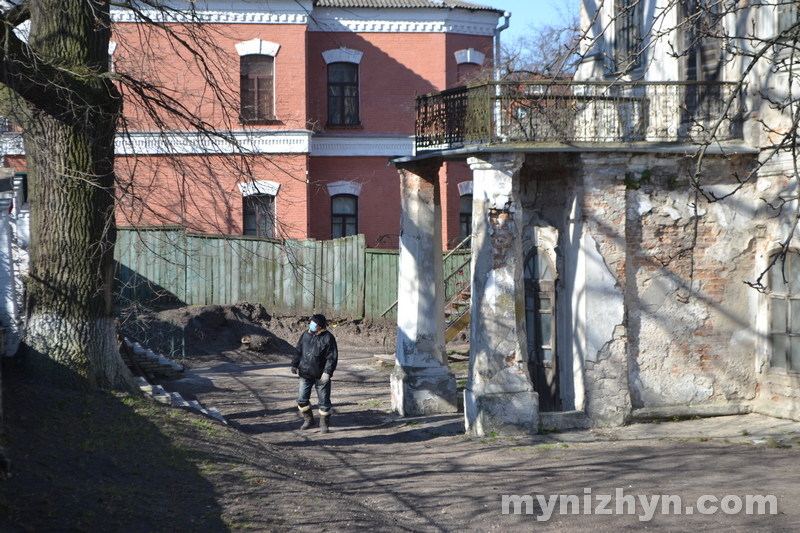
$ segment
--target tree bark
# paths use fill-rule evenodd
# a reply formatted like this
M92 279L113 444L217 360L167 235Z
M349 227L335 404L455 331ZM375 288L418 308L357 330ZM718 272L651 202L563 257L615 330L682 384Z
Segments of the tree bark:
M25 100L23 124L28 174L31 221L30 270L26 293L26 325L22 341L26 364L36 377L78 389L89 390L108 388L135 390L135 381L120 357L117 346L113 310L113 248L115 240L114 209L114 136L121 109L120 95L107 75L110 28L107 2L95 0L37 0L30 4L31 24L29 42L34 58L16 58L23 69L32 61L49 65L34 70L34 81L7 79L7 83ZM5 74L14 58L6 58Z

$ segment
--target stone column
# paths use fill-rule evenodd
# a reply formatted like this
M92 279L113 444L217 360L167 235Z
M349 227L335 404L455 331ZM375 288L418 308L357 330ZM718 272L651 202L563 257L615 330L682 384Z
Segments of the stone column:
M439 172L442 162L437 160L424 160L397 165L401 183L401 200L402 204L398 296L398 327L395 369L391 377L392 409L403 416L457 412L457 391L456 380L448 365L445 351L442 235L439 184Z
M538 429L538 394L534 391L528 368L528 360L524 294L524 261L521 235L522 225L519 174L524 158L521 154L505 153L467 160L473 172L473 242L469 377L464 396L466 431L470 435L485 436L494 432L501 435L535 433Z

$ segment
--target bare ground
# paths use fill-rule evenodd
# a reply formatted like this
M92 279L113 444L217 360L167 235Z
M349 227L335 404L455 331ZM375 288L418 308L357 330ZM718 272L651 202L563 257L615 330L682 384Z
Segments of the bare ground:
M669 531L800 531L800 513L794 503L800 496L799 424L754 415L712 419L512 437L469 438L463 434L462 414L402 419L390 412L388 379L391 367L376 358L389 332L379 326L342 322L332 329L340 344L341 360L333 384L334 415L331 434L302 430L294 401L296 381L288 370L288 351L306 320L263 317L258 309L244 318L235 308L170 310L150 317L149 332L171 323L186 341L185 359L190 369L184 379L161 384L224 413L227 426L190 411L162 406L142 397L105 392L79 394L32 383L12 367L4 374L5 445L14 462L10 479L0 482L0 531L352 531L637 531L645 528ZM535 496L575 495L582 504L586 496L616 495L617 489L634 496L677 495L683 501L682 514L648 516L641 504L607 514L586 511L555 507L549 520L536 520L547 513ZM744 500L747 494L776 495L779 513L772 515L685 512L703 495L736 495ZM275 337L266 353L244 350L240 341L244 326ZM503 494L532 495L531 514L502 514ZM465 363L453 363L458 378L464 379Z

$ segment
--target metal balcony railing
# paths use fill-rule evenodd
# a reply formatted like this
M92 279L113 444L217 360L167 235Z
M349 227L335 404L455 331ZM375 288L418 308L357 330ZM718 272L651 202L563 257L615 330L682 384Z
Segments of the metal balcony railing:
M572 143L587 142L599 143L626 142L703 142L713 139L719 141L741 139L742 99L736 83L678 82L609 82L532 81L528 82L489 82L416 97L416 152L452 149L477 145L552 142Z

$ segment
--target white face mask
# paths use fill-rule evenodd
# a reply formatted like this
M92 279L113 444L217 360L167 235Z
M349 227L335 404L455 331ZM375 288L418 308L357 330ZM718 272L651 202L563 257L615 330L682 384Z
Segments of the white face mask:
M309 331L313 333L314 333L318 331L318 325L313 321L311 321L309 327Z

